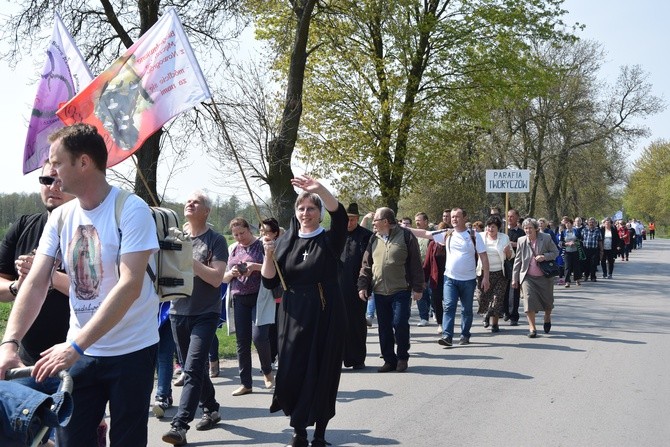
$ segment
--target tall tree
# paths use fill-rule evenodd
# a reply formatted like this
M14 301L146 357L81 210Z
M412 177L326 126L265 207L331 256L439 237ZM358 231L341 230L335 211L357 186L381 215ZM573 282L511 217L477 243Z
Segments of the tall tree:
M670 221L670 141L659 140L654 142L645 148L641 156L635 163L627 186L625 190L624 202L626 215L639 219L652 220L666 223Z
M449 113L450 99L459 89L468 89L475 95L481 86L463 83L475 71L495 72L498 79L505 79L504 72L519 64L529 38L552 39L562 37L560 17L562 0L541 1L535 0L510 1L482 0L467 2L444 0L341 0L330 2L330 14L321 18L314 33L322 43L311 62L306 91L308 112L305 123L309 133L302 146L305 161L315 164L322 173L339 175L344 190L355 190L363 185L376 189L384 204L396 210L403 190L420 178L415 168L424 166L426 152L439 153L441 143L418 133L431 130L431 122L437 127L441 117Z
M80 1L76 0L61 0L47 1L19 0L18 12L9 16L2 24L4 39L11 43L0 58L14 64L22 53L38 53L45 47L46 38L40 30L51 28L53 12L58 10L93 72L100 72L129 47L157 21L162 10L169 7L175 7L201 60L206 75L213 73L226 62L226 47L230 39L238 34L245 23L241 18L239 2L228 0L139 0L132 2L121 0ZM150 137L136 154L138 166L135 183L136 193L150 203L151 196L159 198L157 192L157 171L161 148L162 130ZM209 75L209 82L216 84L216 77ZM147 186L140 180L140 173L147 181Z
M532 170L532 185L524 210L531 215L543 214L554 219L561 215L597 211L592 202L599 197L601 202L609 196L610 188L620 183L625 177L625 159L634 143L641 137L647 135L648 129L641 123L645 118L663 109L663 102L652 94L647 74L639 67L623 67L614 86L610 87L597 79L599 69L604 57L599 44L580 41L559 46L538 46L536 62L549 74L547 88L498 112L505 119L491 130L498 140L507 142L508 167L527 168Z
M293 214L293 204L297 195L290 183L290 179L294 176L291 166L292 157L296 145L303 109L303 95L308 57L313 51L310 30L314 18L323 4L316 0L293 0L281 1L247 0L243 3L253 15L256 22L258 36L268 41L277 54L276 67L285 77L285 94L282 113L278 131L267 147L267 175L266 180L271 192L272 206L278 212L277 219L285 225Z

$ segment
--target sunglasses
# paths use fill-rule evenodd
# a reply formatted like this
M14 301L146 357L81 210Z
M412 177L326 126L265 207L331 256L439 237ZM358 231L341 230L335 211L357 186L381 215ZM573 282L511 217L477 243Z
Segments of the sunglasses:
M40 184L47 186L51 185L57 180L53 177L49 176L39 176L39 178L38 179Z

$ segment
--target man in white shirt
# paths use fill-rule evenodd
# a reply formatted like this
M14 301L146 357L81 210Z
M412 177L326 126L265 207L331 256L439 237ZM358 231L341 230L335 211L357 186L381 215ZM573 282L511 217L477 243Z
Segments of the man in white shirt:
M473 318L473 309L474 293L476 286L476 269L478 256L482 261L482 288L485 292L490 287L489 280L489 264L484 242L480 234L468 231L466 225L467 220L465 211L460 208L453 208L450 212L450 219L453 230L432 232L419 229L410 230L417 236L432 239L446 247L446 260L444 282L442 337L438 340L439 344L448 347L453 346L454 325L455 315L459 299L461 303L461 328L460 345L469 345Z
M114 423L110 433L111 446L147 446L148 407L152 388L158 338L156 311L158 299L152 284L145 271L152 255L158 248L155 225L147 204L134 195L125 200L118 225L115 210L119 189L108 184L106 178L107 150L103 139L94 127L86 124L76 124L59 130L50 137L51 176L57 178L63 192L75 195L75 199L53 211L46 225L31 269L16 299L0 348L0 378L10 369L21 365L15 348L41 307L51 283L51 274L58 259L70 278L70 325L67 340L48 349L34 367L33 376L39 382L67 368L74 381L73 399L74 409L70 423L58 432L58 445L68 447L97 445L97 428L108 405Z

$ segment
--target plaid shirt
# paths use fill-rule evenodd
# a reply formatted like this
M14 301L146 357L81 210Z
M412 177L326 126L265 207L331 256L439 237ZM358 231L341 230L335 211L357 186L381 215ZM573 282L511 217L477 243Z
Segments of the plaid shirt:
M582 231L582 242L584 247L588 249L599 248L602 242L602 235L600 229L595 225L592 230L587 225Z

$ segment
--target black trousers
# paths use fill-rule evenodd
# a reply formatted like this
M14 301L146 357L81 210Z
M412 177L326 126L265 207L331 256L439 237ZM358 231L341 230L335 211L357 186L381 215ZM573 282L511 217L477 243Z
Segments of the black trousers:
M595 279L596 277L597 268L600 262L600 248L585 248L586 258L586 266L584 274L585 279L592 278L590 279Z
M603 276L607 275L611 276L613 271L615 259L617 254L616 249L609 250L604 250L603 255L601 261L601 265Z
M509 315L509 319L512 321L519 321L519 310L518 312L520 301L520 287L515 289L511 289L511 281L507 281L507 285L506 290L504 297L503 304L503 310L505 314ZM512 296L510 301L510 289L512 292Z

